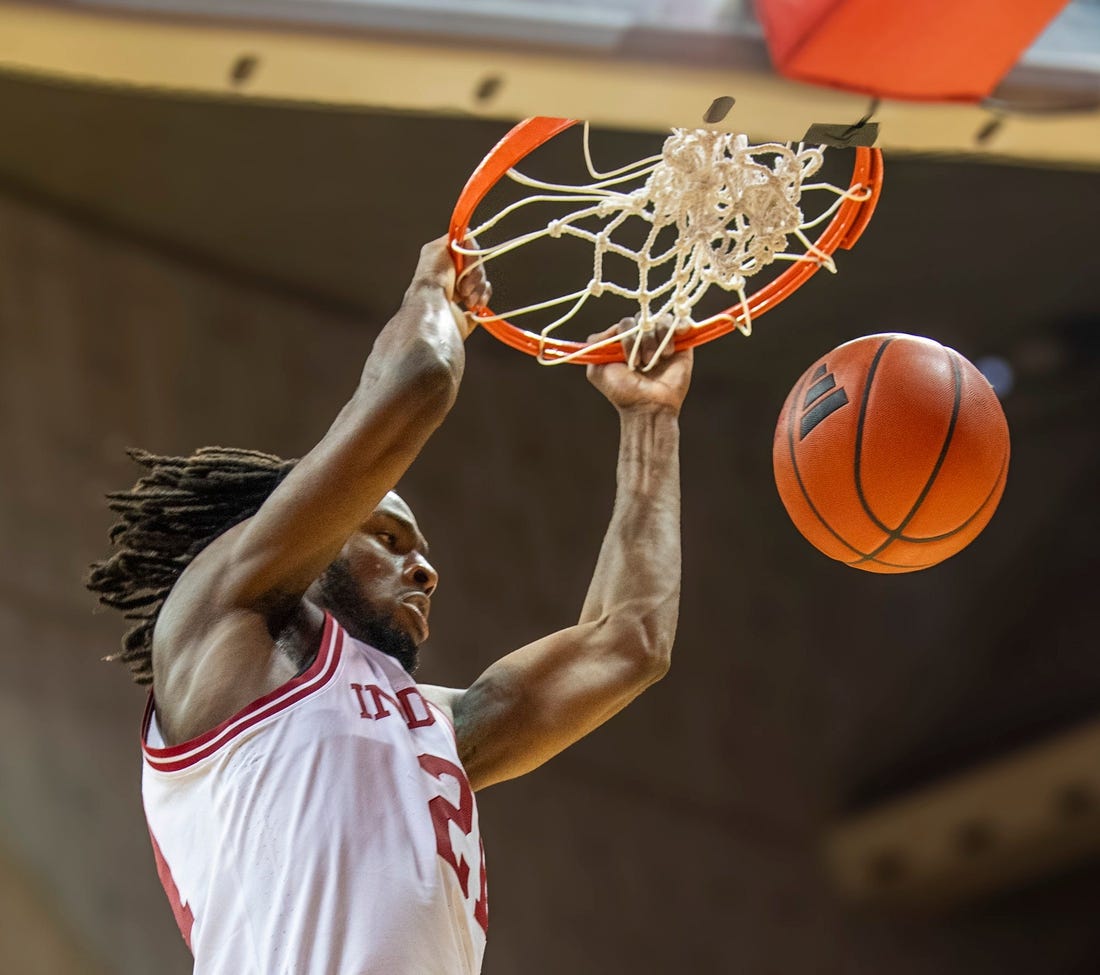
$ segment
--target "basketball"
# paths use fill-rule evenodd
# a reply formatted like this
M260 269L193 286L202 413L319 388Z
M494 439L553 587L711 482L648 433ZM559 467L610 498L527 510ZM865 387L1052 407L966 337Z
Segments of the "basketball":
M982 531L999 503L1007 475L1010 449L1007 423L995 391L977 368L959 353L927 338L903 334L876 334L842 344L809 367L788 395L780 414L773 444L773 467L780 498L799 532L825 555L859 569L881 573L908 572L933 566L963 550Z

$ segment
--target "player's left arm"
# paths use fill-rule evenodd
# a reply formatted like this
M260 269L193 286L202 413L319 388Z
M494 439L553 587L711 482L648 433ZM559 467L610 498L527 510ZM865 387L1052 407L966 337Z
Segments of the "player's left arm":
M692 357L690 350L668 355L648 374L631 370L621 363L589 367L589 379L619 409L621 430L615 505L578 623L525 646L494 663L465 692L426 687L426 692L453 716L460 755L474 790L518 776L534 769L617 713L668 670L677 621L680 587L679 411L690 380Z

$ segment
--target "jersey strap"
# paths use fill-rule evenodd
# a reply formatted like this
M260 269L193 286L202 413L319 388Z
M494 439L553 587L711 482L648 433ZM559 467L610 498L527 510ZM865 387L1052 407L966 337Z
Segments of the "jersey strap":
M176 772L190 767L214 753L228 742L256 724L287 708L327 685L335 673L340 659L343 642L343 631L326 611L320 648L314 661L307 670L247 706L206 733L175 746L157 747L148 744L148 731L155 707L153 696L149 697L142 728L142 749L148 765L158 772Z

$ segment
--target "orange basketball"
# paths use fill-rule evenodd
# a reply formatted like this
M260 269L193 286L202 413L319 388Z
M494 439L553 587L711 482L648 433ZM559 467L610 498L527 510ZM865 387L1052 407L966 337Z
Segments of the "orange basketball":
M928 568L959 552L979 534L994 512L1004 489L1010 452L1007 423L994 390L974 365L955 351L926 338L902 334L878 334L846 342L814 363L790 391L779 418L773 445L773 466L780 497L796 527L821 552L846 564L872 572L893 573Z

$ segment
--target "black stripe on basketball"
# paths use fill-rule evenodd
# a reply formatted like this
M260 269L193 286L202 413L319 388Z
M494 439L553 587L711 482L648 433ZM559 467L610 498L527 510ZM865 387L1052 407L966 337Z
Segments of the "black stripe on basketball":
M819 399L814 406L803 414L800 424L800 440L804 440L809 433L820 423L831 414L849 402L846 392L842 387ZM821 387L828 389L835 386L834 376L830 375L824 380L819 380L806 396L807 402L812 402L814 397L814 391Z
M835 387L835 378L832 374L828 374L817 380L814 383L807 392L803 403L802 410L806 409L825 392ZM823 364L820 368L825 369L827 365Z
M889 529L874 516L865 499L860 478L860 458L864 417L872 383L872 378L887 341L877 354L869 372L865 388L858 425L854 463L854 473L858 496L865 511L878 527L888 531L888 537L860 561L869 560L880 554L895 541L902 539L905 526L915 517L921 505L927 497L945 461L957 422L961 405L962 383L962 373L957 356L947 349L954 382L954 394L950 422L939 455L925 484L909 511L894 529ZM905 539L919 545L936 540L932 538L925 539Z
M822 366L811 377L804 375L799 384L797 393L791 398L792 406L789 412L787 431L788 450L791 464L800 493L813 514L825 529L838 541L858 557L856 562L866 560L869 556L842 537L828 522L814 504L807 491L799 469L795 448L795 417L798 411L793 406L801 400L802 392L809 378L818 379L826 368Z

